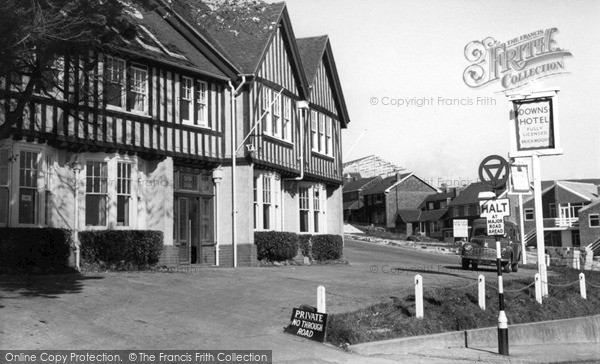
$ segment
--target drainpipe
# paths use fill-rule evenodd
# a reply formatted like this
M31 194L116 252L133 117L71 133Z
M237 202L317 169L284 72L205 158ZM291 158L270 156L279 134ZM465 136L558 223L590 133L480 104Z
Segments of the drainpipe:
M236 234L236 223L237 205L235 188L236 190L236 156L237 158L236 143L237 139L236 124L235 98L245 83L246 81L246 76L242 76L242 81L236 90L231 81L229 81L231 104L230 106L231 110L231 141L232 163L232 237L233 259L233 268L237 267L237 257Z
M219 223L219 206L218 201L220 197L219 187L223 176L223 172L221 166L220 166L213 171L213 180L215 187L214 209L215 217L215 221L214 225L215 227L214 231L215 245L215 265L219 266L220 243L219 234L218 221Z

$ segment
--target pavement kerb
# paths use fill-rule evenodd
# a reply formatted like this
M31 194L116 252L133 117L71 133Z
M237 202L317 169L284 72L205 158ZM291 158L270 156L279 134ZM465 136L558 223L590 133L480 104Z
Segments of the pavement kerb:
M347 350L366 356L381 355L396 355L425 350L459 348L478 348L493 347L497 345L498 335L497 327L489 327L487 328L477 329L395 339L350 345ZM575 318L513 325L509 325L509 341L511 346L544 344L591 343L600 343L600 315Z

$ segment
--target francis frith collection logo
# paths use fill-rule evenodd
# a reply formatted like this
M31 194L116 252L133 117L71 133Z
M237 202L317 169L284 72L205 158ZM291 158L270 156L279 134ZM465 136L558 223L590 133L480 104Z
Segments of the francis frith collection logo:
M570 52L558 47L554 38L558 31L557 27L556 28L542 29L514 38L502 43L491 37L487 37L481 41L473 41L467 44L464 51L465 58L472 64L465 69L463 75L464 82L470 87L477 88L497 82L506 90L518 88L536 79L559 74L565 72L565 66L564 57L571 56Z

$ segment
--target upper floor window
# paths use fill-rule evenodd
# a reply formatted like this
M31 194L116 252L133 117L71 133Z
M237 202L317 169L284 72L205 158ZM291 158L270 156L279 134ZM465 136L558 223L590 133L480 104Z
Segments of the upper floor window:
M127 110L145 114L147 114L149 109L148 100L148 72L146 68L141 66L135 66L127 67L124 60L113 57L107 56L105 60L104 83L104 95L106 104L111 107L119 109L127 108ZM129 78L129 84L126 88L126 82Z
M525 208L524 211L524 217L525 221L533 221L534 219L534 209L532 208Z
M208 119L207 93L207 83L202 81L196 81L196 121L195 125L202 126L206 127L209 126Z
M104 91L105 99L107 104L115 107L122 108L125 102L125 61L111 57L107 57L105 61L105 76Z
M551 218L555 218L557 217L557 213L556 204L554 203L550 203L549 206L549 217Z
M317 112L311 109L311 129L312 151L331 156L333 153L333 133L332 118Z
M275 137L287 141L292 141L292 128L291 99L280 92L277 92L269 88L263 87L261 103L261 121L263 134Z
M600 227L600 214L596 213L592 214L590 214L588 215L588 219L589 227L593 227L595 228Z

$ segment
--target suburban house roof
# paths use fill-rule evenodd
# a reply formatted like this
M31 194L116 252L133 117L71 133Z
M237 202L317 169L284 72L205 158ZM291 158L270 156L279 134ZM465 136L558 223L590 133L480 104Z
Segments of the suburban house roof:
M406 173L404 174L394 175L380 180L370 184L363 192L363 195L369 195L383 193L391 187L402 181L413 174L411 173Z
M418 221L425 222L432 221L436 221L440 219L445 215L448 210L449 209L446 208L442 209L430 210L422 211Z
M479 200L478 196L480 192L493 190L488 185L482 182L477 182L469 185L456 197L448 204L449 207L454 206L467 205L474 204L478 204L480 200ZM501 196L506 193L506 190L501 190Z
M579 213L595 208L600 205L600 199L599 199L594 202L590 203L592 204L587 205L579 210Z
M337 115L341 121L341 125L345 128L350 121L348 112L342 90L328 35L315 37L297 39L298 48L302 59L305 74L309 85L312 87L311 92L316 89L314 88L319 67L322 61L325 68L337 109Z
M417 209L402 209L398 210L396 219L397 221L399 217L404 223L424 222L428 222L440 220L446 213L448 209L444 208L445 209L438 209L434 210L424 211Z
M443 193L438 193L432 194L428 196L425 198L424 203L430 202L445 201L449 198L453 199L456 195L452 192L445 192Z
M379 177L371 177L367 178L363 178L356 180L345 182L343 186L343 192L353 192L362 189L373 182L379 179L382 179Z
M343 210L358 210L364 206L364 204L362 201L358 200L352 200L354 201L349 201L343 202Z
M573 180L559 180L555 181L542 181L542 196L557 187L561 188L584 199L588 201L592 201L600 197L598 194L598 186L592 182L581 182ZM531 195L524 200L524 202L528 202L534 199L532 195ZM594 181L593 179L588 181Z

